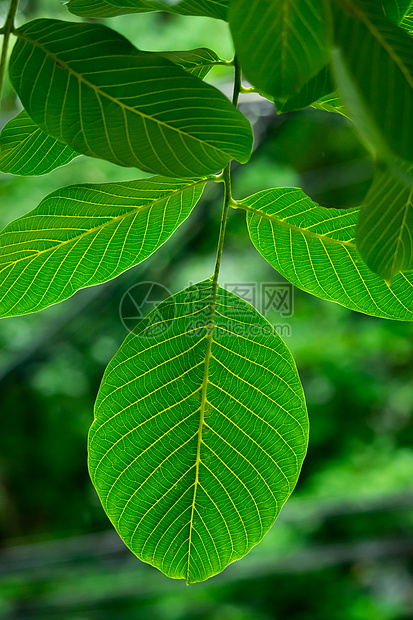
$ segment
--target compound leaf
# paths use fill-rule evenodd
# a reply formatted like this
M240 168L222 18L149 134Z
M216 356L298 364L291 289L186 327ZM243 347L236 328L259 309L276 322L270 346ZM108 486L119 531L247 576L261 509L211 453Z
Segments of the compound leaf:
M391 286L370 270L358 254L355 243L355 229L360 208L345 210L323 208L316 204L298 188L280 188L265 190L237 203L238 207L246 209L248 229L252 242L264 258L287 279L299 288L325 300L336 302L350 309L378 317L403 320L413 320L413 274L401 273L394 277Z
M393 153L407 160L413 160L413 142L411 138L413 131L413 40L405 31L385 18L379 4L374 0L340 0L341 10L336 10L335 29L335 42L337 46L332 55L336 78L341 96L362 139L373 152L387 158ZM372 59L374 59L374 70L372 70Z
M59 167L68 163L79 154L65 144L48 135L33 122L24 110L5 125L0 135L0 172L26 176L33 175L44 175Z
M162 11L184 15L205 16L225 20L227 19L227 12L229 4L229 0L183 0L179 1L157 0L70 0L67 4L69 9L73 14L85 17L111 17L124 14L133 13L143 13L153 11Z
M56 20L40 19L28 23L16 31L17 40L10 61L10 78L27 111L37 125L78 152L111 161L120 165L137 167L147 171L178 178L200 176L220 171L233 157L242 163L248 160L252 145L251 125L220 91L191 75L182 68L156 53L140 52L125 38L103 25L62 22Z
M10 223L0 234L0 316L11 316L37 311L68 298L80 288L105 282L145 259L164 243L179 225L184 221L200 198L206 180L174 180L158 177L128 182L72 186L60 189L50 194L30 213Z
M248 303L207 280L189 288L163 302L128 336L106 370L97 398L94 421L89 434L89 468L92 479L106 512L125 543L140 559L153 565L170 577L186 579L188 583L204 580L222 570L230 563L244 556L263 536L271 526L296 483L307 447L308 423L302 388L291 354L272 326Z
M389 282L400 271L413 270L413 166L401 163L399 170L395 167L377 171L370 189L362 204L356 228L356 243L361 256L370 268L376 273Z
M233 0L230 5L229 18L230 26L239 60L247 78L254 86L281 101L293 95L329 61L326 39L326 28L323 18L323 0L248 0Z

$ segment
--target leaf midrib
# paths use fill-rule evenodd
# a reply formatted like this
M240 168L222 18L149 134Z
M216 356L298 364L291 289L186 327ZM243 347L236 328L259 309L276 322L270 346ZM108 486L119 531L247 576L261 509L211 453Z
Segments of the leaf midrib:
M152 116L148 115L133 107L127 105L118 99L110 95L97 86L85 79L83 75L77 72L57 55L53 53L40 43L31 39L30 37L18 30L14 34L19 38L42 50L48 58L57 63L76 79L83 83L94 91L97 97L101 96L116 104L122 109L130 112L175 132L185 137L196 141L202 144L206 144L215 151L222 154L223 156L228 157L227 153L206 140L202 140L194 135L183 131L165 122L159 120Z
M203 376L201 394L200 418L199 420L196 459L195 468L195 478L189 526L188 549L188 557L186 579L188 585L190 581L191 543L192 543L193 521L196 501L197 490L199 485L199 469L201 461L200 455L202 442L202 432L204 425L206 405L207 405L207 391L209 380L209 366L212 355L213 334L215 326L214 319L215 315L218 284L215 278L212 282L212 291L210 305L210 315L208 324L206 337L207 341Z
M157 204L164 200L168 200L175 195L183 192L187 189L195 187L200 184L205 183L210 179L206 178L185 187L184 189L179 188L165 197L165 196L160 197L149 203L135 208L128 212L112 218L96 226L85 231L79 235L74 236L66 240L39 251L35 251L31 254L10 262L2 269L1 268L0 273L11 266L17 264L21 261L28 260L41 255L55 250L68 244L78 240L101 229L125 218L135 214L147 208L151 208ZM4 231L10 234L18 232L26 232L24 231L13 231ZM16 244L10 244L10 246L2 246L5 247L12 247ZM55 214L54 216L59 217L60 215ZM27 219L33 216L28 215ZM39 214L43 216L48 214ZM46 229L50 231L54 229Z

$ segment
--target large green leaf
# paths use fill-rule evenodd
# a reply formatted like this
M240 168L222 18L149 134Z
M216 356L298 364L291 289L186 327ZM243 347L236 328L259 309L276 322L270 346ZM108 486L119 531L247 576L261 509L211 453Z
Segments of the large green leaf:
M124 14L133 13L142 13L152 11L162 11L185 15L206 16L226 20L229 0L183 0L175 2L169 2L167 0L69 0L68 5L68 9L74 14L86 17L111 17Z
M244 556L263 536L271 526L296 483L307 447L308 423L302 388L291 354L272 326L249 304L207 280L191 287L163 302L127 338L107 368L98 394L94 421L89 434L89 468L92 479L106 512L125 543L140 559L155 566L171 577L186 579L188 583L203 580L221 571L230 563Z
M413 161L413 142L411 138L413 131L413 40L405 31L386 19L376 0L340 0L341 10L336 10L335 29L335 40L337 47L333 52L333 63L340 93L362 139L373 152L387 158L391 151L403 158Z
M252 145L251 125L220 91L191 75L182 68L156 53L140 52L126 39L107 27L97 24L85 24L39 19L25 25L16 31L17 41L10 60L10 76L13 84L30 116L46 132L81 153L105 159L124 166L131 166L173 177L194 177L219 171L233 158L241 162L248 160Z
M401 163L399 168L395 167L377 171L372 186L361 206L361 210L356 229L356 239L357 247L362 257L370 268L386 280L390 282L399 271L413 270L413 166Z
M174 180L158 177L130 182L72 186L57 190L48 196L29 214L12 222L0 234L0 316L10 316L34 312L65 299L81 288L105 282L145 259L161 245L187 217L200 197L206 180Z
M229 12L230 26L239 60L247 78L253 85L281 101L298 92L300 88L325 65L328 60L325 24L323 18L323 0L248 0L232 0Z
M33 122L24 110L5 125L0 135L0 171L17 175L41 175L46 174L58 167L66 164L78 155L73 149L48 135Z
M391 286L369 269L359 255L355 245L355 228L360 208L345 210L323 208L316 204L298 188L280 188L263 191L237 203L238 207L246 210L249 234L254 245L262 255L272 266L297 287L321 298L338 303L348 308L371 315L390 319L413 320L413 274L401 273L394 278Z

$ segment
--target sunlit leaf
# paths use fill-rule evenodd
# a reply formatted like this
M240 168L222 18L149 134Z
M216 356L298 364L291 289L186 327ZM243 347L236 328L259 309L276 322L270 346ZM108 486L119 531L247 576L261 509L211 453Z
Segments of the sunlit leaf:
M220 91L191 75L182 68L156 53L140 52L126 39L114 31L102 25L39 19L25 25L16 31L17 41L10 60L10 74L11 80L26 109L35 122L49 134L69 145L78 152L105 159L124 166L131 166L173 177L192 177L218 172L233 158L243 162L248 160L252 144L251 125Z
M283 100L298 92L301 86L322 69L328 60L328 54L326 38L326 28L323 18L323 0L280 0L276 2L272 0L232 0L229 13L230 26L239 60L248 80L259 89L272 95L275 100Z
M298 188L281 188L262 191L236 204L246 210L249 234L255 247L274 268L296 286L323 299L336 302L350 309L379 317L403 320L413 320L413 274L401 273L394 277L391 286L370 270L358 254L355 243L355 229L360 208L345 210L324 208L315 203Z
M185 15L206 16L226 20L229 0L183 0L179 1L157 0L69 0L68 5L68 9L74 14L86 17L111 17L124 14L133 13L142 13L152 11L161 11Z
M107 281L145 259L167 240L174 231L187 217L201 196L205 180L174 180L158 177L128 182L73 186L60 189L47 196L32 212L8 225L0 234L0 316L18 315L36 311L68 298L79 289Z
M49 136L32 121L24 110L5 125L0 135L0 172L26 176L46 174L58 167L66 164L79 154L65 144Z
M375 154L388 158L391 151L402 158L413 160L413 44L412 38L402 29L387 20L383 15L376 1L340 0L341 11L336 11L335 30L335 40L337 47L333 52L333 63L340 93L362 139Z
M263 536L271 526L296 483L307 446L308 422L301 384L290 352L270 324L249 304L207 280L195 285L164 301L127 338L107 368L98 394L94 421L89 434L89 468L92 479L106 512L125 543L140 559L153 565L171 577L185 579L189 583L203 580L221 571L230 563L244 556Z
M413 165L400 164L400 168L385 169L377 171L371 188L362 204L356 230L356 241L358 250L368 266L386 280L390 282L399 271L413 270Z

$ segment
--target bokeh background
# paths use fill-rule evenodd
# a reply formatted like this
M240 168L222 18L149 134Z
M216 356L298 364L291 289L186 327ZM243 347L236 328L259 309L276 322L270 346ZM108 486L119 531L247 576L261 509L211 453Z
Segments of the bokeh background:
M107 284L85 289L64 303L33 315L0 321L0 619L8 620L411 620L413 616L413 381L412 324L370 318L294 290L294 316L285 319L273 312L268 318L274 323L288 324L286 341L296 360L307 398L311 425L310 447L297 488L266 538L246 557L207 582L190 586L168 579L130 554L109 524L87 475L86 436L93 417L93 404L105 366L127 334L119 316L119 304L127 289L142 281L158 281L174 292L212 274L222 198L220 186L209 184L202 202L175 235L150 259ZM257 96L243 96L240 107L255 126L255 150L249 165L234 167L234 196L239 199L267 187L299 186L323 206L344 208L358 205L368 189L374 168L368 155L359 144L348 121L338 115L309 109L277 117L271 104ZM153 14L114 18L110 23L143 50L185 49L208 45L227 60L234 55L226 24L208 19ZM101 161L81 157L46 177L20 178L0 173L0 222L2 226L33 209L48 192L72 183L132 180L145 174ZM236 211L230 215L220 283L260 283L283 281L254 250L247 236L244 216ZM40 16L76 20L58 0L21 0L19 22ZM7 83L0 115L1 126L19 110L19 103ZM208 79L229 94L231 89L231 69L215 70ZM0 0L0 13L4 18L9 2Z

